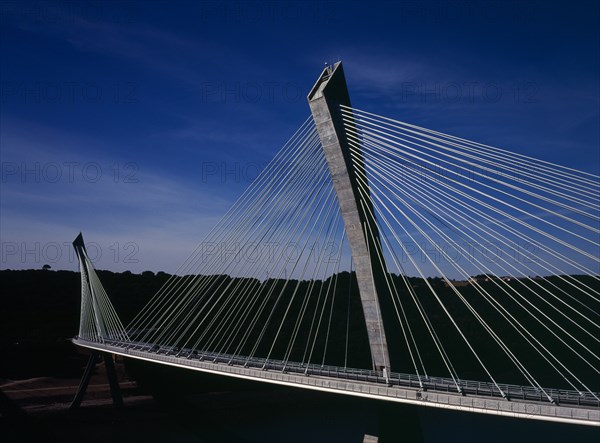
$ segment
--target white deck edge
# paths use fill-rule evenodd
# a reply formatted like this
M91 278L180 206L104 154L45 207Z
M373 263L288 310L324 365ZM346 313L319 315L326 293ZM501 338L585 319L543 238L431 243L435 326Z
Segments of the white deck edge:
M399 391L415 392L415 399L394 397L354 391L343 389L312 385L307 382L312 379L317 379L325 381L331 380L325 377L284 374L277 372L263 371L259 369L225 365L221 363L197 362L197 364L215 365L214 369L183 364L178 362L152 358L140 355L143 351L130 351L117 347L96 343L92 343L77 339L72 339L73 343L79 346L100 351L108 352L126 357L187 369L214 374L299 388L308 389L331 393L409 404L419 406L432 407L451 410L524 419L528 419L591 426L600 426L600 419L586 419L544 415L540 413L532 413L450 404L429 401L425 398L420 400L416 398L417 389L398 387L393 388ZM281 380L265 377L266 374L279 374L283 376L307 379L306 383ZM256 376L230 372L216 368L220 367L227 368L236 368L250 373L257 372ZM350 384L360 386L372 386L368 384L349 380L339 380ZM510 401L511 404L537 405L524 402ZM600 417L600 410L585 409L594 413ZM186 359L178 357L168 356L168 358L185 361ZM473 399L492 400L482 397L468 396ZM458 394L444 393L442 394L457 397L462 397ZM427 397L428 392L423 392L422 396ZM379 388L392 389L384 386ZM549 408L553 405L544 405Z

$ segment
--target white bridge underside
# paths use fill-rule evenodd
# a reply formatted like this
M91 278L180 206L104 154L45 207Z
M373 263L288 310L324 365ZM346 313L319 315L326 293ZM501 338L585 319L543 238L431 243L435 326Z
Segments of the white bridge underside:
M271 371L231 364L166 355L105 344L87 341L76 338L72 342L79 346L103 352L107 352L141 360L208 373L262 382L333 393L415 405L517 418L585 425L600 426L600 409L575 406L562 406L551 404L543 404L520 400L511 400L481 397L471 395L465 396L458 393L423 391L419 389L399 386L387 386L351 380L341 380L336 378L312 375L292 374L280 371Z

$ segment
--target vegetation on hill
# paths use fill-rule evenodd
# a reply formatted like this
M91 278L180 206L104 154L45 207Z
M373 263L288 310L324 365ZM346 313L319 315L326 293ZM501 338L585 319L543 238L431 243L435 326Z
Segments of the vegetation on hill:
M487 380L486 376L452 323L427 286L433 287L461 330L477 350L480 356L494 371L495 378L501 382L521 384L523 380L496 343L468 310L458 295L463 296L494 329L517 356L547 386L570 388L531 348L510 323L521 323L551 349L558 349L559 357L583 379L600 386L594 370L572 355L544 326L551 319L560 320L561 312L565 313L565 293L582 306L594 306L558 276L541 279L521 281L514 279L507 284L522 296L521 303L528 306L527 299L539 307L540 322L531 317L494 281L482 282L487 292L513 314L513 318L503 318L482 296L475 285L448 286L439 278L428 279L408 278L409 282L435 329L461 378ZM2 282L2 302L0 306L0 377L17 379L38 376L80 376L83 358L69 341L78 331L80 297L80 276L77 272L40 270L2 270L0 274ZM345 272L338 276L333 304L325 305L330 327L325 363L353 367L371 367L367 337L354 275ZM98 271L99 276L121 319L125 325L171 276L165 273L146 272L139 274ZM447 376L448 372L408 292L404 289L401 295L408 320L429 375ZM382 302L393 371L415 372L391 299ZM284 357L296 321L301 314L303 298L298 296L290 305L281 336L271 354L275 358ZM309 324L311 319L308 315L299 331L289 360L301 361L311 338ZM293 296L291 289L294 285L285 285L283 281L270 281L276 287L272 297L281 296L280 305L275 306L275 317L283 318L284 310ZM594 352L598 353L598 342L563 318L560 324ZM579 276L571 280L598 290L598 279ZM315 290L328 285L329 281L301 282L299 294L311 283ZM266 340L256 352L256 356L266 356L271 349ZM313 355L325 355L324 340L318 342ZM405 287L400 276L393 276L397 289ZM278 324L269 325L266 335L275 335ZM589 311L590 315L596 322L599 314ZM242 334L246 331L243 326L235 333ZM540 287L546 291L540 300Z

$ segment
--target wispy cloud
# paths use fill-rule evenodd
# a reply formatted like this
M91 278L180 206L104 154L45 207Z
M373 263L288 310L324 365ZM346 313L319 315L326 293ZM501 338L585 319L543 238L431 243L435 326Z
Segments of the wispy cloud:
M138 262L112 264L114 269L129 265L139 270L167 263L174 268L178 262L174 254L181 247L179 258L183 260L187 251L200 242L212 226L230 205L231 201L182 178L153 169L142 161L130 162L123 158L102 155L101 143L54 132L54 138L36 136L38 130L21 128L16 134L9 130L3 132L2 181L1 192L3 257L1 267L36 267L41 252L29 254L25 252L53 242L62 245L82 230L93 238L101 239L105 249L114 244L132 243L146 257ZM71 141L70 146L97 144L93 155L64 147L67 139ZM70 266L67 262L61 261L57 266ZM165 247L164 256L159 252L161 247ZM173 252L168 261L162 259ZM16 246L17 250L9 253Z
M53 12L53 19L37 21L33 20L17 20L15 25L21 29L31 33L44 35L55 39L62 40L81 52L92 52L121 58L147 67L179 80L193 83L197 81L197 71L184 61L193 60L195 55L215 50L214 45L208 42L190 42L174 34L140 23L112 23L107 21L95 20L78 15L72 11L67 9L55 8Z

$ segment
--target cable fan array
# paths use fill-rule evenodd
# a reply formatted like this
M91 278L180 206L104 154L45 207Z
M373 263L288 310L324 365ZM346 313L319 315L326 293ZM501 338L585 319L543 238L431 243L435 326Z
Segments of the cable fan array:
M600 401L596 393L599 389L600 187L599 177L537 159L408 124L343 105L340 110L350 157L356 163L357 201L368 214L363 231L379 248L374 255L383 274L375 280L393 372L415 374L420 383L443 376L461 393L466 380L489 380L503 396L505 383L531 386L552 402L552 394L542 386L564 387ZM109 339L158 352L164 350L182 357L220 356L236 363L252 361L254 366L277 360L277 368L328 365L347 372L357 368L372 369L367 333L342 217L319 136L309 117L193 253L150 300L125 329L118 320L83 248L81 337L95 342Z
M539 160L343 106L342 112L349 145L355 159L364 159L365 170L358 179L360 197L372 201L383 251L383 257L388 269L385 283L396 317L395 327L386 327L398 336L390 353L398 356L400 348L405 351L404 368L426 378L434 355L439 360L435 370L449 373L460 392L460 377L488 378L502 391L496 380L496 374L504 380L522 381L543 391L542 384L550 382L594 395L589 380L599 380L599 321L599 184L598 177Z
M77 254L79 258L82 293L81 300L80 323L78 336L83 339L94 342L102 342L106 339L129 342L129 337L124 327L114 309L107 294L102 285L96 273L93 265L87 254L85 248L81 246L76 246Z
M342 219L319 138L311 119L307 119L297 132L178 271L160 290L128 327L134 341L189 351L207 352L249 359L258 357L286 362L317 363L335 362L347 365L348 334L350 317L348 296L352 277L349 272L350 262Z

